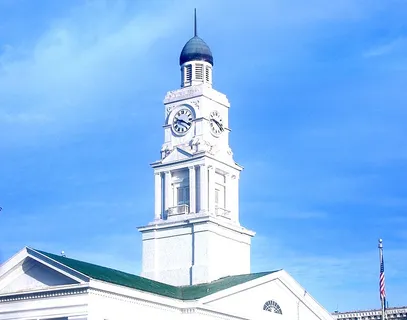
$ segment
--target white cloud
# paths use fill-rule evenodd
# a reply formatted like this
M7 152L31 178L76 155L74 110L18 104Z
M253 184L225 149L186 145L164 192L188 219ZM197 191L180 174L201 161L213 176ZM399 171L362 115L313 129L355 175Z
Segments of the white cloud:
M364 53L364 57L370 58L373 57L377 57L394 53L394 52L399 51L404 53L406 48L407 48L407 38L402 36L401 36L386 43L372 48L366 52Z

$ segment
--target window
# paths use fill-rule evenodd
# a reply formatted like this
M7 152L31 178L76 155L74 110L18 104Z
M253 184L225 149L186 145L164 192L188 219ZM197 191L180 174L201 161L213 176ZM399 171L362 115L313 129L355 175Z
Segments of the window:
M190 202L189 195L189 186L185 186L187 187L178 187L177 190L177 205L181 205L185 204L189 205L189 200Z
M219 189L215 189L215 203L217 207L219 204L219 194L220 190Z
M203 80L203 64L196 64L195 71L196 79L199 80Z
M275 301L271 300L265 303L263 307L263 310L279 314L282 314L282 311L280 307Z

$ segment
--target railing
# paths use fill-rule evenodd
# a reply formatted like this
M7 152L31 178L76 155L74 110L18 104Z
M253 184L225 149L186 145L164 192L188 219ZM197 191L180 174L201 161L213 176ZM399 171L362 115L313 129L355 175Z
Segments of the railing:
M185 204L181 204L183 205L180 205L168 208L168 216L172 216L188 214L189 212L189 205Z
M229 210L223 209L225 208L215 207L215 215L221 217L228 219L231 219L230 214L231 211Z

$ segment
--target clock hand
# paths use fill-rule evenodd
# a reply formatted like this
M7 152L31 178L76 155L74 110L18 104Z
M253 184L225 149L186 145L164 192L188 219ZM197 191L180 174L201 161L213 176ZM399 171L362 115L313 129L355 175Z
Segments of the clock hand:
M186 124L188 126L190 126L190 122L188 122L182 119L177 119L177 122L182 122Z
M223 125L219 122L217 120L213 119L213 121L217 124L221 131L223 131L224 130Z

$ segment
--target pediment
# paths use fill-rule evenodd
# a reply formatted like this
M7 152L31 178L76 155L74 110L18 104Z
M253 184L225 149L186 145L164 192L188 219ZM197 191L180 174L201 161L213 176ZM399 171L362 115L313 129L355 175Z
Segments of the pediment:
M201 299L200 300L203 304L224 311L222 312L231 313L236 312L240 315L254 316L257 319L292 319L297 317L297 312L300 312L301 316L308 319L321 319L332 320L331 314L315 301L316 300L287 273L283 269L269 275L253 280L244 283L219 292ZM276 312L277 308L280 311Z
M50 287L68 285L80 283L73 279L29 257L28 257L16 266L6 275L0 278L0 294L4 294L27 291L50 288Z
M177 147L169 153L162 161L163 165L165 163L169 163L174 162L187 160L193 157L193 154L179 147Z

